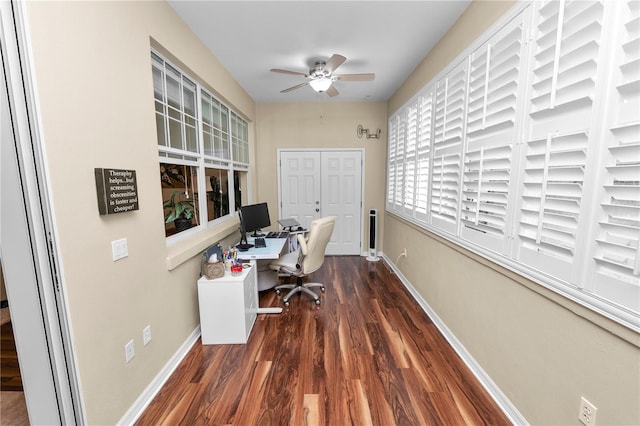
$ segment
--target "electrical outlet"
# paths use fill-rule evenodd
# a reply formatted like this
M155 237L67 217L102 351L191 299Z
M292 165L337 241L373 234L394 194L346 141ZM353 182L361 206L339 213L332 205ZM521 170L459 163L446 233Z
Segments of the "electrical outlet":
M129 363L134 356L135 356L135 352L134 341L132 340L125 345L125 357L126 363Z
M143 344L146 346L151 340L151 331L150 324L143 329Z
M586 426L595 426L596 422L596 418L597 408L583 397L581 399L578 419Z

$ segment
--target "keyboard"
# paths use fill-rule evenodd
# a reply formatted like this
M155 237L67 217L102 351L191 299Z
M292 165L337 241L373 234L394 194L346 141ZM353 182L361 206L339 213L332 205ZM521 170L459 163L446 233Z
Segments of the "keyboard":
M266 236L266 238L284 238L288 237L289 233L288 231L282 231L278 232L269 232Z
M256 248L266 247L266 243L265 238L259 237L254 239L254 243Z

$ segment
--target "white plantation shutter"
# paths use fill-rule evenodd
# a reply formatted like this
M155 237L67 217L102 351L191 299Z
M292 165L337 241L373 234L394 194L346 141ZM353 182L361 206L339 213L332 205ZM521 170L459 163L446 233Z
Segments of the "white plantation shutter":
M586 233L578 233L582 229L586 229L589 210L583 201L590 146L597 140L592 135L593 106L598 68L602 53L600 49L604 8L601 2L553 0L548 2L534 2L533 57L528 109L525 124L521 178L519 191L520 197L517 240L515 258L524 263L559 279L578 285L580 270L578 251L584 250Z
M635 311L640 312L640 107L640 1L626 1L619 11L619 21L616 26L618 31L613 80L614 88L613 95L607 109L610 113L608 130L604 132L607 150L602 157L604 170L598 214L593 281L589 287L590 291L612 302Z
M394 206L400 212L402 211L404 202L404 200L405 166L404 168L406 142L406 110L398 116L396 151L396 178L395 183Z
M523 190L521 194L522 202L520 209L518 259L522 262L566 281L570 281L582 206L581 201L585 176L586 156L588 137L586 131L564 135L552 135L527 142L525 150Z
M431 220L433 225L452 234L456 234L459 216L460 186L462 151L464 136L465 111L467 84L467 61L465 60L454 68L436 83L435 94L434 129L431 201Z
M580 0L549 0L544 2L534 2L534 47L531 101L531 109L530 113L535 125L554 125L558 128L578 128L587 126L590 119L602 32L603 3Z
M552 0L521 3L487 34L441 72L389 120L389 176L388 211L539 282L614 319L636 331L640 331L640 2L636 0L612 1Z
M409 106L408 110L405 116L405 157L404 202L404 207L406 215L413 216L414 205L415 201L416 182L417 166L416 162L417 144L417 103Z
M433 99L434 91L433 86L429 86L418 99L418 121L417 164L415 214L415 218L423 222L428 222L429 180L431 171L430 164L430 159L432 139Z
M517 136L516 115L520 91L519 84L525 50L523 23L524 18L522 13L502 29L484 45L473 53L470 58L469 87L467 113L467 147L464 160L461 237L487 248L504 254L508 253L508 224L511 216L510 199L514 180L511 176L514 148Z
M391 211L396 211L396 206L395 202L396 198L398 173L397 168L397 163L400 159L397 152L398 144L398 134L399 120L398 116L394 116L389 120L388 139L388 159L387 182L387 209Z

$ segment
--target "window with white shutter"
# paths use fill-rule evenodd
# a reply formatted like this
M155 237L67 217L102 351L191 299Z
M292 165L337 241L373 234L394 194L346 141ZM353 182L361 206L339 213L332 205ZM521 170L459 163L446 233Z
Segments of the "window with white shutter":
M415 218L423 222L428 223L429 182L431 169L430 166L430 159L432 139L433 99L434 90L433 86L429 86L418 99L418 120L417 165L415 213Z
M548 135L544 138L528 141L525 147L523 189L521 193L521 201L519 224L519 245L517 255L518 260L561 279L570 281L582 206L581 201L585 176L586 156L588 141L587 131L562 135Z
M584 250L586 234L577 232L588 226L585 215L590 211L583 201L585 180L588 175L588 157L590 146L596 142L593 133L593 107L600 54L604 8L601 2L554 0L546 2L533 2L534 23L529 101L524 126L525 139L522 148L519 212L515 259L564 281L579 285L580 262L576 262L578 250Z
M398 116L398 122L396 144L396 159L395 163L396 167L395 186L394 201L393 201L395 208L400 212L402 212L404 201L405 168L404 166L406 142L406 110Z
M416 162L417 144L417 104L413 104L408 107L405 117L406 121L405 123L406 127L405 136L406 134L405 149L405 167L404 190L404 207L406 215L413 216L413 212L415 203L417 166Z
M532 279L599 312L604 312L635 331L640 331L640 1L542 0L519 3L489 32L457 58L389 119L388 211Z
M432 180L432 185L430 197L431 205L431 220L433 225L452 234L456 234L459 216L460 186L462 151L464 136L466 94L467 88L467 59L454 68L436 83L435 96Z
M387 210L393 211L396 210L395 202L397 189L396 185L397 175L397 165L398 157L397 152L399 119L397 115L389 118L388 131L388 154L387 161L388 165L387 170Z
M464 159L461 228L461 237L494 251L504 254L508 253L508 227L512 208L510 204L514 180L511 176L514 148L517 137L516 116L518 100L522 98L522 89L519 84L524 61L525 51L523 24L524 17L521 13L517 18L504 27L485 44L473 53L470 58L469 86L467 110L467 146Z
M594 270L589 290L598 295L621 306L640 312L640 108L640 3L636 1L627 1L620 7L615 58L615 69L613 73L613 95L607 109L610 114L608 129L603 132L607 148L602 157L603 176L597 226Z

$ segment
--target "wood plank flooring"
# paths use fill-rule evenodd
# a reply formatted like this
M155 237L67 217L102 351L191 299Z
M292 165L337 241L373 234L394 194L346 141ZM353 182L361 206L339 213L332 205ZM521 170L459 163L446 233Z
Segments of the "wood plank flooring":
M23 391L22 384L18 360L11 322L10 321L0 326L0 391Z
M311 281L325 282L327 290L321 297L322 303L318 308L307 295L296 295L282 314L259 315L247 345L206 345L196 344L139 419L136 425L361 425L504 425L511 424L384 262L371 263L358 256L328 256L322 268L311 276ZM280 306L280 298L271 291L260 293L260 306Z

